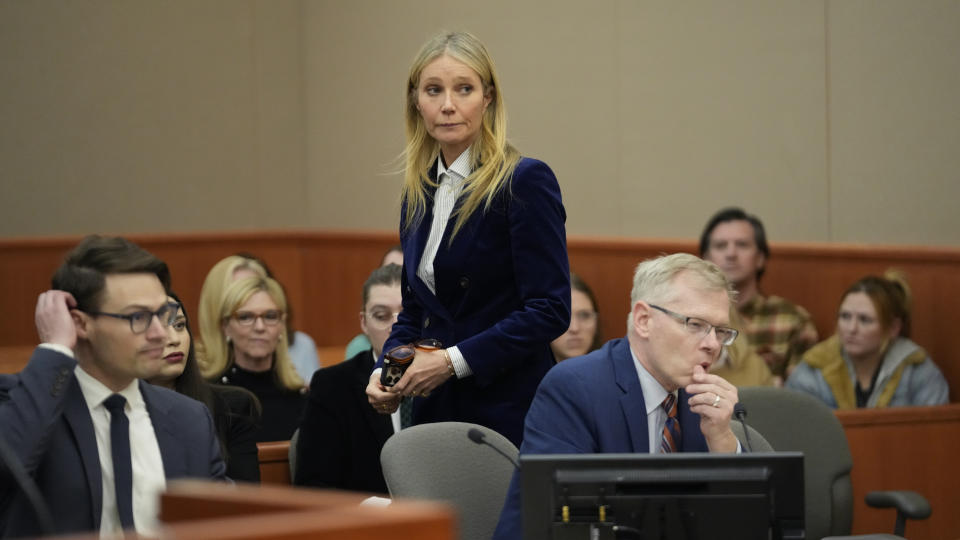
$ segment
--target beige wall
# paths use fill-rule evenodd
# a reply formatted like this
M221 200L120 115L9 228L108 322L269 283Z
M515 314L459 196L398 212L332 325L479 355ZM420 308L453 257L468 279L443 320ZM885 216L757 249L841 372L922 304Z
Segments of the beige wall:
M395 230L399 184L394 159L403 147L402 96L407 67L420 44L438 29L468 29L484 39L498 64L510 116L510 137L525 154L543 159L555 169L564 191L570 234L688 238L697 236L708 215L722 205L739 204L762 216L775 240L960 245L960 221L953 207L960 196L960 54L960 2L894 0L658 2L616 0L535 2L296 1L184 1L170 2L0 2L0 235L299 227Z

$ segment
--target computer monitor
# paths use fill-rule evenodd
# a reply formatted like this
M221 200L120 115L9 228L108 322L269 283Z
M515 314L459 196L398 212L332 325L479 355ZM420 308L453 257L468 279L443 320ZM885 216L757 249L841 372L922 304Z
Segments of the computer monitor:
M524 540L611 539L617 538L655 540L804 539L804 500L803 455L799 452L719 454L703 453L639 454L522 455L520 460Z

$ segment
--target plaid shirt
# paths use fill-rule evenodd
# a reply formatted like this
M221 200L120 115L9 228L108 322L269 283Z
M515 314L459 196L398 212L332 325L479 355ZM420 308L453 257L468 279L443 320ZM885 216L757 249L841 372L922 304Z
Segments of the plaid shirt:
M745 321L745 335L756 353L763 357L773 374L785 378L787 367L794 365L800 361L803 353L818 342L818 335L810 315L805 309L777 296L766 296L758 295L739 310Z

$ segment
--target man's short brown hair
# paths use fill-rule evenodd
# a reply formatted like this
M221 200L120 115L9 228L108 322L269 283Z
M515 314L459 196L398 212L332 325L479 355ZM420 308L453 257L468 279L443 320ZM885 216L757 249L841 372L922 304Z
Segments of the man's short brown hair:
M130 241L120 237L105 237L97 235L91 235L86 237L67 254L63 262L52 277L52 288L68 292L74 296L80 311L95 311L100 309L106 276L112 274L148 273L156 275L166 291L170 290L171 280L169 270L165 262Z

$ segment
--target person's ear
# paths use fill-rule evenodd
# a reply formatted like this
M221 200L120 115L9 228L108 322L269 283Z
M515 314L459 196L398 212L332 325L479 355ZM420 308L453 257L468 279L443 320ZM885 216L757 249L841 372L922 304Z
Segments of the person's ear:
M365 314L362 310L360 313L359 311L359 319L361 331L364 335L367 335L367 326L365 318Z
M765 267L766 261L766 255L762 251L758 251L756 260L756 264L755 271L759 271Z
M633 305L630 315L631 326L638 337L649 338L651 331L651 312L652 308L645 301L639 300Z
M889 328L887 334L890 340L896 339L900 334L902 327L902 320L899 318L895 318Z
M70 314L76 329L76 332L78 339L88 339L91 331L91 323L92 321L90 316L76 309L71 309Z

